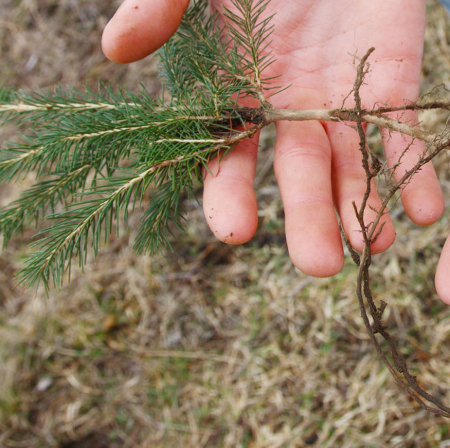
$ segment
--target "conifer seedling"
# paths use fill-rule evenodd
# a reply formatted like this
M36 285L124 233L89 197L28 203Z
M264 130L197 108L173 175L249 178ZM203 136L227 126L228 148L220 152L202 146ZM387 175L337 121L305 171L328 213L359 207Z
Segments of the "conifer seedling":
M355 82L352 92L356 107L318 110L275 110L269 99L289 86L274 87L277 80L265 77L265 70L275 60L270 52L271 18L263 15L270 0L232 0L234 10L224 10L225 23L208 13L208 0L196 0L186 14L178 31L159 52L163 91L159 98L152 98L143 87L137 95L123 90L116 92L101 83L96 91L87 90L83 93L58 87L51 93L14 91L3 88L0 92L0 119L2 123L12 122L19 126L31 122L31 129L22 135L19 143L5 143L0 153L0 182L18 181L32 171L36 177L34 185L22 193L19 199L0 210L0 227L4 245L15 235L39 220L50 221L50 226L39 233L19 275L19 282L29 287L60 287L69 274L73 260L83 266L90 251L96 256L102 243L107 242L112 228L123 226L134 209L141 206L144 195L151 185L153 194L143 217L134 246L139 253L156 251L169 242L169 235L177 228L184 229L180 200L185 195L191 196L213 156L225 157L239 142L251 138L257 131L278 120L318 120L351 123L360 138L361 162L366 174L367 188L362 204L353 204L365 245L361 255L352 249L343 230L342 235L359 270L356 292L366 328L378 352L400 386L425 408L439 415L450 417L450 410L420 388L396 349L382 317L386 304L376 305L370 288L371 245L383 230L379 223L391 200L421 167L449 146L450 140L445 134L435 135L391 118L388 114L393 111L450 108L447 103L426 98L400 107L383 106L370 110L362 109L360 93L372 48L360 59L355 57ZM397 182L392 179L393 170L378 160L367 146L363 123L370 123L423 140L428 144L426 153ZM374 221L366 224L364 218L373 179L381 174L390 178L390 186ZM390 357L382 351L376 337L377 332L389 343ZM241 101L245 97L252 97L260 104L255 108L243 107ZM433 403L434 407L426 406L425 401Z

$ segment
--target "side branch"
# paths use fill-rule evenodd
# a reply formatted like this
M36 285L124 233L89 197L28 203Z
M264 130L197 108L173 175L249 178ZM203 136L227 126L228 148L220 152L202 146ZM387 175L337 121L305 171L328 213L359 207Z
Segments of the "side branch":
M262 124L244 130L234 132L230 137L222 139L200 140L195 140L195 143L205 143L209 145L195 152L180 155L176 157L147 165L145 170L134 177L124 179L124 183L114 189L107 186L105 192L106 197L100 200L96 200L91 207L85 208L88 201L84 201L78 209L70 210L52 217L59 220L52 228L55 234L50 243L49 238L45 238L45 244L49 247L37 254L39 255L29 262L29 266L23 270L21 281L33 284L42 279L47 288L52 274L54 283L61 283L61 274L70 268L70 259L58 265L60 259L65 260L65 253L73 254L77 251L82 264L82 250L75 248L85 246L81 239L86 239L91 228L95 234L100 225L114 216L114 208L117 210L126 208L133 191L146 182L152 179L164 169L192 161L198 164L205 163L210 155L224 148L234 147L238 142L252 137L262 126ZM168 141L178 141L185 142L186 140L169 139ZM65 222L70 223L66 227Z

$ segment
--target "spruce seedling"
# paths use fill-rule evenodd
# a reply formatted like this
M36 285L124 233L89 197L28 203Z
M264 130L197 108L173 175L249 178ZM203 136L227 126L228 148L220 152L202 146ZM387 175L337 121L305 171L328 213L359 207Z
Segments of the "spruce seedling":
M51 93L40 92L30 93L12 91L4 88L0 90L0 117L2 122L31 123L33 128L21 137L20 143L7 143L0 153L0 181L7 182L21 179L30 172L36 173L36 182L15 201L0 211L0 228L5 246L14 235L42 217L53 224L39 233L18 277L22 284L36 287L41 282L48 288L62 285L74 258L83 267L89 250L96 256L103 241L107 243L113 226L120 227L136 207L141 205L144 194L152 184L153 196L143 217L135 245L137 252L152 252L169 243L169 236L175 228L183 229L180 197L190 195L212 156L224 157L241 141L251 138L258 130L278 120L316 120L354 123L360 138L360 147L367 188L361 206L353 204L365 245L361 255L351 248L345 233L341 233L359 270L356 292L366 328L378 352L400 386L424 408L442 416L450 417L450 410L419 387L415 377L410 374L382 320L385 302L375 305L370 286L371 246L382 230L379 223L391 200L421 167L450 145L447 134L435 135L388 117L389 112L410 109L450 108L446 102L424 100L399 107L384 106L373 110L363 110L359 91L368 70L367 60L374 49L370 49L358 63L353 91L356 107L327 110L275 110L268 100L287 86L274 87L274 79L263 75L274 59L270 53L271 17L262 16L270 0L231 0L235 10L224 10L225 23L208 14L208 0L197 0L187 12L177 33L159 52L163 91L159 98L152 98L143 87L137 95L123 90L116 93L101 83L98 90L81 93L74 90L57 88ZM385 167L371 152L366 143L363 123L369 123L425 141L429 146L416 165L395 182L392 176L396 168ZM373 179L380 173L390 178L390 186L374 221L366 224L364 218ZM250 96L260 103L257 108L241 107L240 99ZM390 359L382 351L376 337L377 332L389 343ZM433 409L426 405L425 400L434 403Z

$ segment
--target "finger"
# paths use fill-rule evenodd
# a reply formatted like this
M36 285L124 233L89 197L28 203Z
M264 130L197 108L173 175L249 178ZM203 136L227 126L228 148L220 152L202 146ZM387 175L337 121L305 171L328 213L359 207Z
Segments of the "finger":
M106 57L115 62L122 63L129 63L144 58L158 49L174 34L181 22L182 17L189 3L189 0L125 0L116 12L105 28L102 37L102 48Z
M360 227L353 205L353 201L359 209L362 203L367 187L366 173L363 167L361 152L359 148L360 140L355 130L340 123L327 123L325 127L332 147L332 178L334 198L345 232L353 248L361 252L365 246ZM373 253L378 253L387 250L395 240L395 230L389 214L385 213L382 217L375 231L374 236L383 227L381 232L371 247ZM377 192L375 182L372 181L370 193L364 215L364 221L366 226L375 220L377 213L381 208L381 201Z
M439 296L446 304L450 304L450 237L448 237L446 241L439 260L436 273L435 280L436 289Z
M285 211L285 217L286 237L290 256L295 266L308 275L319 277L325 277L333 275L339 272L343 265L344 259L341 240L333 204L330 175L331 165L331 151L327 136L321 124L317 122L278 122L277 127L277 135L274 165L276 175Z
M255 234L258 222L256 197L254 190L254 181L256 166L259 134L251 139L241 142L231 153L220 158L216 157L208 164L208 168L205 172L203 200L203 207L206 220L214 235L223 242L231 244L241 244L250 240Z
M432 164L427 162L412 178L403 189L401 198L406 213L414 223L421 225L429 225L435 223L442 216L444 209L444 200L441 188L436 174ZM420 141L412 141L412 138L399 133L390 133L382 129L381 134L383 138L383 142L390 167L398 164L394 172L394 180L399 181L407 170L411 169L425 152L425 144ZM407 111L393 117L414 126L418 123L417 114L412 111Z

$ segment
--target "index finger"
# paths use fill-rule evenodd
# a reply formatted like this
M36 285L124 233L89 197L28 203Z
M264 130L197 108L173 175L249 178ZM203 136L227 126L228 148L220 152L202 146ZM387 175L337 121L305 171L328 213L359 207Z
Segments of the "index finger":
M102 37L102 48L106 58L119 63L129 63L144 58L158 49L175 33L181 22L184 13L190 0L125 0L116 12L105 28Z

